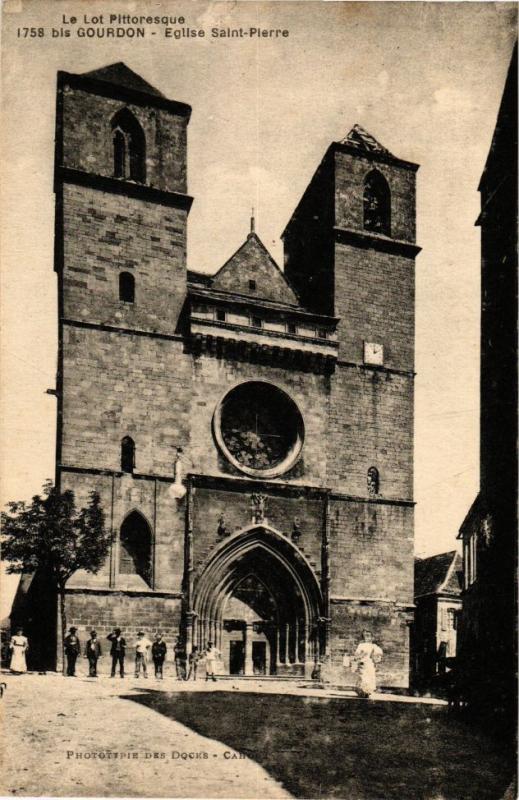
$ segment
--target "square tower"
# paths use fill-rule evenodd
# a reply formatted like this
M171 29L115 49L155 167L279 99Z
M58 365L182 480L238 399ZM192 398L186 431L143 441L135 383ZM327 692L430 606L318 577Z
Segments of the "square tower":
M76 572L67 586L68 618L81 626L95 626L101 635L117 623L130 634L144 621L172 636L179 628L183 566L183 516L167 493L172 477L175 452L188 441L186 373L179 322L186 293L186 226L192 199L186 193L187 128L191 107L168 99L122 63L84 74L58 73L55 166L56 223L55 254L59 301L58 416L56 482L63 489L74 489L79 506L93 489L99 491L107 523L114 535L110 558L96 576ZM166 517L156 515L159 502Z
M407 686L408 652L408 626L413 605L413 459L415 258L420 250L415 241L415 180L417 165L394 156L357 124L342 141L331 144L283 233L286 275L307 307L339 317L337 330L339 351L329 396L327 483L337 492L331 508L333 523L330 544L330 574L331 626L338 636L352 635L364 616L369 627L372 616L381 630L390 622L392 634L393 668Z

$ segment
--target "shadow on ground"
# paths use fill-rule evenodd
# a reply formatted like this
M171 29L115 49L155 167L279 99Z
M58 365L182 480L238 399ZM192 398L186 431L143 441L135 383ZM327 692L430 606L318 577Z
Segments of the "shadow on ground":
M350 800L501 800L514 772L512 758L504 755L499 745L454 716L444 707L346 699L335 699L238 692L165 693L151 690L145 693L124 698L144 705L211 739L215 739L253 759L295 796L301 798L343 798Z

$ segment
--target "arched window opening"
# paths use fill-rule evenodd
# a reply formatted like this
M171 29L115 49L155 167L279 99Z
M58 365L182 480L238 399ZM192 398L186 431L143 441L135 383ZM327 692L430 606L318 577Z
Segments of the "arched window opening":
M115 129L113 135L114 159L114 176L117 178L122 178L126 177L126 151L127 145L125 136L120 129Z
M135 511L128 515L121 526L120 535L119 573L126 575L137 574L151 586L151 563L152 537L150 527L142 515Z
M126 435L122 440L121 445L121 471L128 473L133 473L135 466L135 444L132 438Z
M377 468L372 466L368 469L367 474L367 482L368 494L370 497L374 497L378 496L380 487L380 482L379 473Z
M119 276L119 299L124 302L133 303L135 299L135 280L133 274L126 272L122 272Z
M121 109L112 120L112 130L114 165L114 177L127 179L142 183L146 181L146 145L144 131L135 116L127 109Z
M375 169L366 176L364 184L364 229L383 234L387 236L391 236L391 195L388 183L382 174Z

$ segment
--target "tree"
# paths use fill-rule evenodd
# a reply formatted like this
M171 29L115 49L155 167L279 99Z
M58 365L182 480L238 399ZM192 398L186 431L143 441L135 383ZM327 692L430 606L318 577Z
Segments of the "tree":
M8 573L33 573L41 570L52 577L59 599L62 639L63 646L67 627L65 603L65 586L72 574L80 569L94 573L98 571L108 555L112 535L104 529L104 515L97 492L91 492L86 507L76 510L74 493L69 490L61 492L48 480L44 485L42 495L35 495L29 505L22 501L7 503L8 513L2 511L2 558L10 564L7 568Z

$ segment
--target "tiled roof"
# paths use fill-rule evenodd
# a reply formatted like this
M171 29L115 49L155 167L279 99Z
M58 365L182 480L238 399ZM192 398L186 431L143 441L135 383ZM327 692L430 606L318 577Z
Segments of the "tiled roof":
M359 124L355 124L344 139L339 143L348 145L358 150L373 153L378 153L386 155L393 155L384 147L370 134L361 126Z
M461 557L457 551L450 551L422 559L415 559L415 570L414 595L418 597L429 594L448 593L455 593L459 594L461 590L459 577L462 567Z
M122 62L118 62L83 74L84 76L90 78L125 87L130 89L159 97L165 97L162 93L129 68Z

